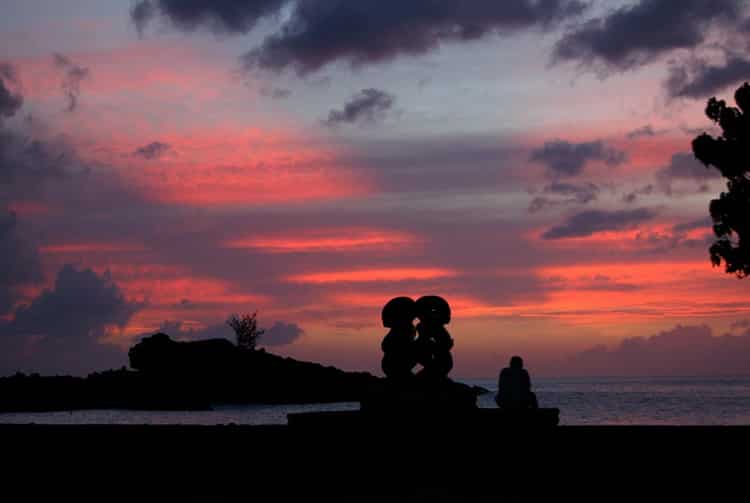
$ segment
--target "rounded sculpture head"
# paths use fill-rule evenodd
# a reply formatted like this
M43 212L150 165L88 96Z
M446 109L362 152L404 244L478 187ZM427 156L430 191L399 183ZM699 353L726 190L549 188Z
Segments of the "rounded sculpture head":
M451 312L450 307L447 301L441 297L437 296L423 296L416 301L417 317L423 322L432 322L444 325L450 323L451 317Z
M737 90L735 96L735 100L741 110L745 113L750 113L750 84L746 82L744 85Z
M510 360L510 368L517 369L522 369L523 367L523 359L519 356L513 356Z
M384 307L382 311L382 316L383 326L387 328L392 328L395 326L408 323L412 323L416 315L416 304L414 300L408 297L397 297L389 301Z

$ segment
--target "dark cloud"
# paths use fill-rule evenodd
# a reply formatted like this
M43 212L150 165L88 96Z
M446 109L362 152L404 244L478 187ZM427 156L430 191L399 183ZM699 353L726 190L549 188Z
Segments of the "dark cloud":
M670 230L645 231L639 232L636 236L636 241L642 246L642 250L654 253L659 253L670 252L680 248L700 248L707 249L710 245L712 241L712 224L710 218L704 218L680 223L673 226ZM696 238L689 235L692 231L701 229L705 231L704 236Z
M542 190L543 196L538 196L533 199L529 208L529 212L534 213L549 207L554 207L575 204L584 205L597 200L600 190L599 186L592 183L586 183L579 185L556 182L546 186ZM560 196L558 197L548 197L550 196Z
M259 344L263 346L271 347L288 345L294 342L305 334L304 330L298 325L294 323L286 323L278 321L274 323L274 325L267 329L260 339Z
M144 146L139 148L134 151L133 155L148 160L153 160L161 158L165 154L171 150L171 146L168 144L156 141Z
M10 64L2 63L0 66L0 121L3 117L8 118L12 117L16 114L23 104L23 99L21 95L13 92L8 88L8 84L17 84L16 77L14 68Z
M705 41L709 30L714 24L725 23L731 24L740 18L743 0L682 0L677 6L673 0L639 0L641 1L612 10L605 16L588 21L565 35L556 45L553 57L554 61L577 61L587 65L600 66L607 70L622 71L648 63L674 50L695 48Z
M64 179L73 172L71 165L74 161L72 150L61 140L54 141L38 140L25 133L28 123L17 124L11 127L0 120L0 214L4 214L11 201L23 201L30 197L37 198L43 193L48 181ZM12 117L18 110L24 100L20 94L6 93L5 81L15 82L15 73L10 65L0 65L0 116Z
M67 175L66 166L68 162L69 151L64 145L35 140L14 129L0 123L0 255L3 259L0 263L0 316L9 314L20 299L23 287L37 284L43 280L43 272L37 246L29 236L32 232L19 222L16 214L8 210L10 203L14 202L39 199L44 192L48 181L65 179ZM4 99L5 79L15 83L15 72L10 65L0 65L0 101ZM3 102L3 115L10 116L16 113L23 100L20 95L13 95L12 100Z
M596 200L597 196L601 189L596 185L592 183L587 183L579 185L558 182L547 186L542 190L546 194L554 194L566 196L572 196L579 202L583 204Z
M44 181L63 178L68 174L67 166L72 160L70 152L65 145L36 140L30 138L16 131L0 128L0 203L6 202L9 197L21 198L30 193L40 192Z
M80 337L100 337L104 335L104 329L110 326L124 327L131 318L142 306L128 301L118 286L112 282L109 273L100 275L89 269L78 270L75 266L66 265L58 273L54 286L51 290L46 290L29 305L20 307L15 311L12 322L5 328L6 334L25 336L41 335L47 337L68 339Z
M10 313L19 297L18 288L24 286L40 282L43 278L42 267L37 249L25 237L20 230L15 213L7 213L0 215L0 255L2 259L0 263L0 316Z
M710 64L704 61L699 61L693 64L676 64L671 66L669 77L665 84L668 94L672 97L684 97L705 100L722 90L731 86L737 86L750 79L750 59L740 56L731 56L722 64Z
M288 21L278 31L266 39L261 46L249 52L244 59L249 67L259 67L276 71L292 68L302 75L315 71L332 62L343 61L353 66L389 61L401 55L420 55L437 48L442 43L478 40L491 34L551 25L578 15L586 8L582 2L574 0L508 0L501 2L490 0L478 0L471 2L438 2L431 0L413 0L406 2L391 0L359 0L355 2L340 0L299 0Z
M131 18L137 29L142 36L146 26L157 14L156 5L150 0L141 0L133 5L130 12Z
M90 76L90 70L75 64L69 59L61 54L55 53L53 57L54 66L64 72L64 78L61 87L68 101L67 111L73 112L77 108L80 95L80 86L82 81Z
M564 224L550 228L541 236L547 240L552 240L579 237L586 237L601 232L627 229L635 227L644 222L653 219L657 213L645 207L632 210L606 211L592 210L578 213L569 218Z
M529 213L537 213L551 207L559 206L563 204L556 200L547 197L537 196L531 202L528 209Z
M12 64L8 63L0 62L0 78L13 82L17 82L17 76L15 68Z
M642 127L635 130L631 131L626 135L628 139L632 140L637 139L643 137L651 137L656 136L657 133L651 125L647 125Z
M575 176L582 172L588 162L600 161L610 166L615 166L624 163L627 159L626 153L622 151L606 146L603 141L597 141L581 143L572 143L560 140L548 142L542 147L531 152L530 160L544 164L551 175L556 176Z
M624 194L622 198L623 202L628 204L632 204L636 202L641 196L646 196L650 195L654 193L655 188L653 184L650 184L637 189L636 189L631 192Z
M673 230L678 233L683 233L699 229L704 229L708 231L712 230L713 222L710 217L706 217L700 219L687 221L674 225Z
M671 157L670 164L661 169L658 173L659 177L674 179L707 180L720 178L721 174L718 170L709 168L696 159L692 153L677 153Z
M707 128L711 132L716 134L717 136L720 135L720 132L717 133L718 126L710 125L705 127L691 128L683 125L680 129L685 134L693 137L698 136L704 133L708 133Z
M599 346L580 353L569 360L566 365L567 373L579 375L612 376L728 376L747 375L750 371L747 363L750 359L750 332L737 336L726 335L715 337L711 328L707 326L685 326L679 325L674 328L649 337L636 337L625 339L616 347L609 349L604 346Z
M420 55L437 48L443 43L474 41L490 35L538 27L548 27L581 14L588 5L578 0L476 0L469 2L418 0L403 2L392 0L359 0L355 2L340 0L181 0L141 0L131 9L131 18L140 32L156 17L164 18L179 29L190 31L204 27L219 33L246 34L264 17L278 14L287 4L291 6L289 17L277 31L266 38L260 46L247 53L244 59L248 67L257 67L278 71L292 67L301 75L313 72L334 61L343 61L355 66L391 60L402 55Z
M731 330L748 329L750 329L750 320L746 319L742 319L744 320L738 320L734 322L730 325Z
M16 366L7 370L30 370L50 372L81 372L111 365L113 361L122 362L122 352L106 345L103 340L109 329L123 329L142 305L127 300L118 285L113 283L108 273L100 275L89 269L78 269L67 264L59 271L53 288L45 291L29 304L16 308L10 321L0 327L0 337L5 350L12 351L19 360L10 364Z
M166 19L180 29L188 31L194 30L200 27L206 27L216 32L239 34L247 33L265 16L275 14L290 0L141 0L135 4L131 10L131 17L140 32L157 16Z
M706 184L713 180L717 180L721 178L721 174L716 168L705 165L698 161L692 153L678 153L673 155L668 165L658 170L656 174L657 179L661 188L666 195L674 195L674 184L680 182L689 181L696 182L699 186L699 191L704 193Z
M335 127L343 124L366 123L372 123L383 118L386 113L391 110L395 102L395 97L389 93L376 89L364 89L358 94L352 97L350 101L344 105L343 109L339 110L331 110L328 117L323 123L330 127Z
M555 202L549 198L536 196L531 202L528 209L529 213L536 213L541 211L548 207L555 206Z

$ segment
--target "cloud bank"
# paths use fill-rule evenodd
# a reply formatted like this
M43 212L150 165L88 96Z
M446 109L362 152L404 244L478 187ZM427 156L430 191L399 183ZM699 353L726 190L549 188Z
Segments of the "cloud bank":
M669 96L704 99L724 88L750 78L750 61L744 56L749 41L747 3L742 0L718 0L709 2L702 0L687 0L676 3L671 0L642 0L610 11L606 15L589 20L563 36L554 47L553 62L574 61L585 67L592 68L604 75L634 69L661 59L672 58L670 73L665 82L665 88ZM722 61L708 61L704 56L696 56L696 51L717 51L723 54Z
M601 232L622 230L636 227L640 224L656 217L656 212L645 207L632 210L604 211L600 210L593 210L581 212L572 216L563 224L550 228L541 237L546 240L553 240L582 237L587 237Z
M74 372L79 374L110 366L124 364L123 352L104 343L104 338L110 329L123 329L142 305L128 300L118 285L113 282L108 273L100 275L89 269L80 269L67 264L58 273L53 287L43 292L30 303L16 308L10 321L0 326L0 336L3 353L0 369L5 373L22 370L52 373Z
M550 176L571 177L581 174L588 162L600 161L609 166L616 166L622 164L628 159L625 152L607 146L601 141L596 141L580 143L573 143L561 140L554 140L531 152L530 160L545 165Z
M703 0L683 0L677 4L672 0L641 0L635 4L627 5L611 11L607 15L590 20L564 36L556 45L553 57L555 61L577 61L586 65L601 65L610 71L622 71L646 64L677 49L695 48L706 40L709 30L715 23L730 22L740 17L742 0L718 0L707 2Z
M748 375L750 369L747 364L750 359L750 331L738 336L732 335L714 336L711 328L705 325L695 326L679 326L648 337L634 337L623 340L618 346L610 349L604 346L598 346L578 354L565 363L567 372L583 376L731 376Z
M458 43L478 40L490 35L551 26L580 15L588 5L578 0L506 0L502 2L491 0L476 0L469 2L414 0L407 2L392 0L300 0L293 2L282 0L235 0L178 2L173 0L143 0L134 6L130 17L141 32L156 17L164 18L179 29L191 31L201 27L229 34L244 34L253 29L261 18L277 14L286 6L291 6L289 18L257 47L249 51L243 58L247 67L277 71L292 69L301 75L312 73L333 62L344 62L354 67L389 61L403 55L421 55L437 48L444 43Z

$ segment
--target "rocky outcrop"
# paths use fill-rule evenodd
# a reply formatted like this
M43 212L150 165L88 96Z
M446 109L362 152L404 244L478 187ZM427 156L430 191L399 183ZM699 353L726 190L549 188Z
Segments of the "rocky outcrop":
M277 404L358 401L380 386L382 380L368 373L346 372L336 368L277 356L262 350L242 349L224 339L183 342L174 341L168 335L160 333L144 339L130 349L129 354L132 369L111 370L92 374L85 378L64 376L52 377L18 374L0 380L0 412L96 409L189 410L204 410L218 403L244 404L257 403Z

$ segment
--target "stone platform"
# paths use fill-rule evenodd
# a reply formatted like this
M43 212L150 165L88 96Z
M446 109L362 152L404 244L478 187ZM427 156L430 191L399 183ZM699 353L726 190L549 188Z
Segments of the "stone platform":
M554 427L559 425L560 409L554 408L521 410L479 409L449 413L444 411L437 415L430 411L421 412L412 410L402 411L390 410L386 412L353 411L301 413L287 415L289 427L293 429L327 429L339 431L357 429L392 429L400 424L400 429L428 429L433 426L441 427L446 426L490 431L498 428L515 427Z

